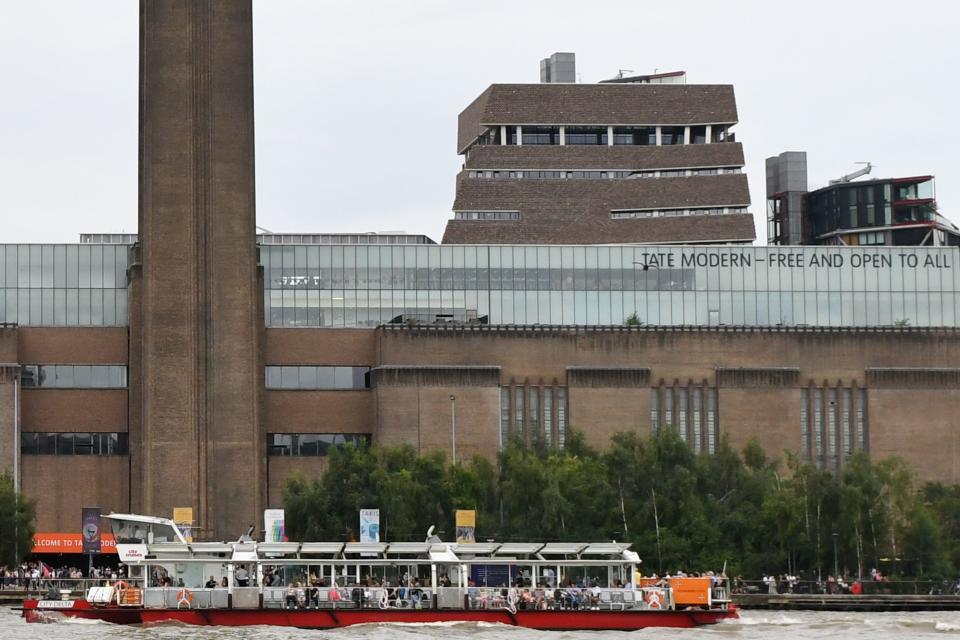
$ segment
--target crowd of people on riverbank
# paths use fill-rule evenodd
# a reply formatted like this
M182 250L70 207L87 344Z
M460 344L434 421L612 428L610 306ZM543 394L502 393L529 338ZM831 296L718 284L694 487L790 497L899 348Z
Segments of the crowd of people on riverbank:
M119 569L108 567L94 567L89 572L74 566L64 565L57 568L40 561L31 561L10 567L6 566L0 566L0 589L29 590L41 590L53 583L59 584L68 581L89 579L96 580L109 580L113 581L124 578L125 572L125 566Z

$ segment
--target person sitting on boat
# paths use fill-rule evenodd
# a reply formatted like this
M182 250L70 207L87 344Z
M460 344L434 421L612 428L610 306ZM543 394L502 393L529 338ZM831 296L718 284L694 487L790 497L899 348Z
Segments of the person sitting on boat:
M221 588L227 588L228 586L228 579L225 575L221 581Z
M205 588L210 589L216 588L218 583L217 582L214 576L210 576L209 580L205 583Z
M284 608L289 608L293 609L298 608L297 588L294 583L289 583L287 588L285 600L285 604Z
M472 578L468 578L468 584L467 593L469 604L469 608L473 609L477 608L478 601L480 596L480 592Z

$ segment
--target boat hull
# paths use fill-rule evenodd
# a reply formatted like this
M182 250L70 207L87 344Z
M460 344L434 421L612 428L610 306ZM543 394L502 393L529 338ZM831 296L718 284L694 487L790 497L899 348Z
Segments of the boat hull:
M168 622L197 625L236 626L268 625L312 629L327 629L363 624L403 623L416 624L463 622L495 623L541 630L635 630L650 627L664 627L687 628L710 624L738 617L736 609L720 610L647 610L627 611L605 610L556 610L536 611L520 610L514 613L504 610L330 609L287 610L279 609L152 609L92 605L84 600L73 601L72 606L50 605L48 601L29 600L24 602L23 615L28 622L46 622L68 617L99 620L119 624L150 624Z

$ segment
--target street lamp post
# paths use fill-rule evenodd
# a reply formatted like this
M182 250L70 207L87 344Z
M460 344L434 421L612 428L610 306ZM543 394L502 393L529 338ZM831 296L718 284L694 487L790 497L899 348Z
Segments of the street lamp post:
M451 429L452 451L452 464L456 465L456 397L450 394L449 398L451 402Z
M832 534L834 550L835 569L834 574L835 578L839 579L838 559L837 546L837 541L839 533L835 531Z

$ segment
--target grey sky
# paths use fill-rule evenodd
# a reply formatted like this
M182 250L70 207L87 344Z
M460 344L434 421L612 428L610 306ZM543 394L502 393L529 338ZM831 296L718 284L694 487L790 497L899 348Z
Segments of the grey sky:
M807 150L812 188L854 169L854 161L873 161L877 177L935 174L941 213L960 221L960 126L956 121L960 48L956 34L960 11L951 2L784 2L499 1L322 2L302 0L254 0L258 223L277 232L402 230L425 233L439 241L452 204L455 175L462 160L455 154L456 115L491 82L537 82L539 59L555 51L576 51L580 79L591 83L627 68L639 73L683 69L692 83L734 83L741 121L734 130L745 149L759 244L765 243L763 158L785 150ZM0 5L0 242L75 242L79 232L134 231L136 226L138 3L132 0L4 0Z

